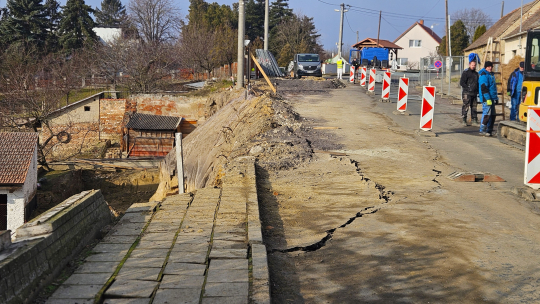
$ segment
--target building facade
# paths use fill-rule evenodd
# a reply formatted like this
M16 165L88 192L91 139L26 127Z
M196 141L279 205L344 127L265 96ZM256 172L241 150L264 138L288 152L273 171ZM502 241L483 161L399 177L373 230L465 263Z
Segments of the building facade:
M394 43L402 48L397 59L397 64L401 70L409 68L417 69L421 58L434 56L437 54L438 48L442 40L433 30L433 29L424 25L424 21L422 20L416 22L395 40Z

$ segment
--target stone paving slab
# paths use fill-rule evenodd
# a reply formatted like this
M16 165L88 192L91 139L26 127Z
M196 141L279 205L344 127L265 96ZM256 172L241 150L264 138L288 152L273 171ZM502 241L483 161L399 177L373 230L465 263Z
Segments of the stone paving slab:
M210 252L210 259L247 259L247 250L243 249L215 249Z
M54 299L50 298L46 303L47 304L92 304L94 303L94 299Z
M87 257L85 261L92 262L120 262L125 256L127 254L128 250L123 250L121 251L113 252L101 253L93 254Z
M164 258L168 255L169 249L151 249L135 248L137 249L133 250L130 256L130 260L132 258ZM168 245L171 246L171 244Z
M133 298L131 299L106 299L103 304L148 304L150 303L150 299L140 298Z
M154 299L153 304L198 304L200 300L201 288L196 288L194 289L160 289L158 290Z
M110 277L112 275L108 273L99 273L89 274L75 273L70 276L63 284L64 285L104 285Z
M161 258L133 258L129 257L126 261L123 266L124 267L143 267L156 268L160 268L162 267L164 262L165 262L165 257Z
M247 250L248 246L248 244L244 242L235 241L219 240L214 240L212 245L212 249L242 249Z
M138 280L157 281L160 271L161 273L161 268L143 267L135 267L137 268L129 267L125 267L124 265L121 269L116 278L119 280Z
M121 297L147 298L149 298L158 284L158 282L147 281L135 280L117 280L109 287L105 293L106 296Z
M214 240L220 240L239 241L246 241L247 238L245 234L241 235L236 234L224 233L214 233Z
M161 282L160 287L162 289L190 289L202 287L204 282L205 278L204 276L197 276L175 275L164 275Z
M137 238L137 236L116 236L108 235L100 242L103 243L109 243L118 244L122 243L133 244Z
M212 260L210 261L210 265L211 269L229 269L233 270L240 269L248 269L248 260L246 259L228 259L226 260Z
M197 252L172 251L169 257L169 261L171 262L178 263L187 263L204 264L206 261L206 257L207 251Z
M170 239L171 240L155 240L150 236L141 238L136 248L137 249L168 249L171 247L173 238L175 238L173 234Z
M146 223L152 218L151 214L132 213L128 213L121 217L120 223Z
M118 266L119 262L86 262L78 268L75 272L76 273L108 273L112 274L116 268Z
M149 233L145 232L141 237L141 241L147 241L145 242L152 241L163 241L172 242L172 241L176 235L176 232L169 232L153 233Z
M207 283L205 287L204 297L225 297L248 296L249 290L249 282L243 283Z
M63 285L59 286L59 287L51 297L53 299L70 299L74 298L83 299L90 299L94 298L95 294L102 288L102 284L84 285Z
M212 283L216 283L239 282L248 282L249 278L248 269L238 269L234 270L228 269L214 269L210 267L207 278L207 282Z
M121 243L117 244L107 243L101 243L97 245L92 249L92 252L101 253L117 252L121 251L125 251L129 250L132 245L133 244L127 243Z
M206 265L201 264L181 263L175 263L169 262L166 267L163 274L185 275L186 276L204 276L206 269Z
M173 251L195 252L203 252L208 250L209 245L210 244L206 242L198 244L183 243L179 244L178 242L173 246Z
M207 297L203 298L202 303L203 304L248 304L248 298L244 296L240 297Z

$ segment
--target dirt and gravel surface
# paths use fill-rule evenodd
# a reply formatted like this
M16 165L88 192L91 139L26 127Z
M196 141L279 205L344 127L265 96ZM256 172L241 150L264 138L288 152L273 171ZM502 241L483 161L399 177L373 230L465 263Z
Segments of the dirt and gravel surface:
M458 107L441 106L437 111L435 119L437 138L417 135L419 102L411 102L409 116L391 114L395 104L382 104L367 95L356 85L344 89L327 91L323 94L284 94L285 115L293 115L284 137L270 137L277 142L307 153L288 166L273 165L279 153L272 154L263 143L254 144L262 147L253 150L258 158L258 188L265 241L268 249L273 303L534 303L540 301L540 268L537 261L540 251L539 218L536 205L517 198L511 191L511 186L518 186L523 162L522 152L498 143L495 139L478 137L472 127L468 129L459 127ZM507 183L457 183L444 177L454 171L488 171L506 178ZM260 140L273 144L261 135Z

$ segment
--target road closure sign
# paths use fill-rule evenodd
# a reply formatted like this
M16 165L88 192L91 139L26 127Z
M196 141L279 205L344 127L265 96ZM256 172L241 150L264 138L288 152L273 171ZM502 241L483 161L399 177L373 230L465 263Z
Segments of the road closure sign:
M438 61L435 61L434 66L435 68L440 69L443 65L443 64L440 60L436 60Z

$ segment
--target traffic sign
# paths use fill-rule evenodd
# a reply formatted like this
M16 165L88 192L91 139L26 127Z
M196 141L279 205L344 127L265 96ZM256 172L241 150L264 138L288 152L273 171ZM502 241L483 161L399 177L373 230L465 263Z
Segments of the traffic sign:
M435 68L440 69L443 65L443 64L440 60L436 60L434 64Z

